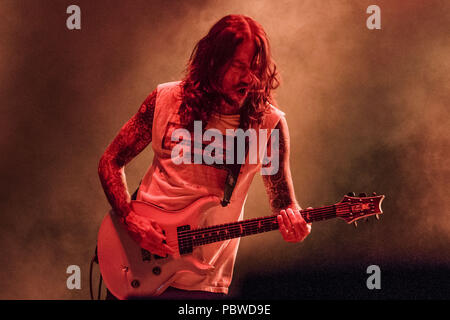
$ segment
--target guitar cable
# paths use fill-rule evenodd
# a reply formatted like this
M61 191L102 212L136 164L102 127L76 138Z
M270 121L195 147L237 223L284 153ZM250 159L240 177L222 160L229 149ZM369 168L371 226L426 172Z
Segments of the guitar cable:
M94 262L98 264L97 247L96 247L94 256L91 260L90 267L89 280L90 296L91 300L94 300L92 284L92 276L93 266ZM102 278L101 272L100 274L99 280L98 293L97 300L100 300L101 296Z
M90 266L89 284L90 290L90 296L91 300L94 300L92 284L92 274L93 266L94 262L98 264L99 264L97 251L97 247L96 245L94 256L91 261ZM97 300L100 300L101 296L102 280L102 275L100 271L99 280L98 293ZM143 180L141 180L138 187L135 191L131 197L132 200L136 200L139 187L142 181Z

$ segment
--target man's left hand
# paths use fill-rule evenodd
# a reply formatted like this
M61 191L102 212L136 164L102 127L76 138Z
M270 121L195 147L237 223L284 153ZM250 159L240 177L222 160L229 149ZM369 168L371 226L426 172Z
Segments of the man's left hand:
M299 210L288 208L288 209L279 211L280 213L277 217L278 222L280 231L285 241L294 243L302 241L308 236L311 231L311 223L306 223L301 214Z

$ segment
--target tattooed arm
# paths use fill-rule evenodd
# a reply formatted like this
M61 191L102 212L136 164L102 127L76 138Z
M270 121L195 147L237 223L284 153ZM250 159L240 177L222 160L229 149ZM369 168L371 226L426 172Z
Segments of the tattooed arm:
M172 250L161 242L165 239L161 232L161 228L153 221L148 220L135 214L131 208L131 201L126 182L124 167L146 147L152 140L152 129L155 106L156 94L156 89L147 98L143 103L138 111L121 129L118 134L112 142L107 148L100 160L98 170L99 175L104 191L109 202L116 213L122 217L132 237L144 248L156 254L163 256Z
M271 155L278 152L279 162L278 170L275 174L269 175L263 175L263 181L268 195L271 208L274 214L278 214L278 222L280 227L280 231L284 239L289 242L296 242L301 241L310 233L311 225L306 223L299 212L301 208L296 200L289 163L290 144L289 133L287 123L283 116L278 123L275 129L278 129L279 135L279 141L278 146L269 142L268 147L268 151Z
M152 128L155 104L156 91L153 91L147 98L141 106L139 110L121 129L118 134L108 147L100 160L98 170L100 179L107 198L112 207L119 215L123 217L127 216L130 210L130 196L128 192L125 175L124 167L146 147L152 141Z
M294 191L292 179L289 165L290 143L289 134L286 120L282 117L275 128L278 130L279 136L278 147L274 142L273 147L270 139L267 148L269 154L278 153L279 164L278 171L274 174L263 175L263 180L269 199L270 205L274 214L276 214L281 210L289 207L293 209L301 209L297 202Z

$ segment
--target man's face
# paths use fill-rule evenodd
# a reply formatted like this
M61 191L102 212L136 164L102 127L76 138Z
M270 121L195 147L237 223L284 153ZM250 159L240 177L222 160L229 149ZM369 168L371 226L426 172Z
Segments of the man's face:
M251 64L255 51L255 45L250 39L246 38L237 48L234 56L228 64L223 77L222 88L224 92L233 102L234 107L240 108L243 104L248 94L249 87L251 83Z

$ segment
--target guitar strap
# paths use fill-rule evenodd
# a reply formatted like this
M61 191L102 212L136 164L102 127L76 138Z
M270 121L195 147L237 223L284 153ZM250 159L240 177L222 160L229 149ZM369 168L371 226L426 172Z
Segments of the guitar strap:
M226 207L229 203L238 178L241 166L241 164L238 165L233 165L231 166L233 167L228 170L228 174L225 182L224 191L224 196L222 201L221 202L221 206Z
M224 196L221 202L221 206L225 207L229 204L230 200L238 179L242 165L245 161L247 154L248 150L248 146L249 142L246 136L245 143L245 152L242 159L238 159L237 150L237 138L235 135L234 140L234 145L235 155L233 164L229 164L225 167L228 172L227 179L226 177L224 188Z

